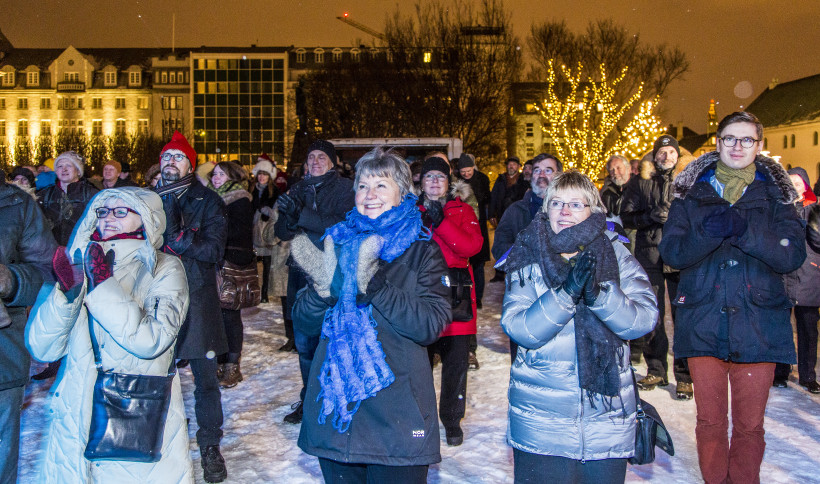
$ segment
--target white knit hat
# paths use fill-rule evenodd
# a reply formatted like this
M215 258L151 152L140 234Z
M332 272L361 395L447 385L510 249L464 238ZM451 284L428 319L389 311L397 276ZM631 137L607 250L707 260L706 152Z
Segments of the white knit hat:
M252 173L253 176L256 176L259 171L264 171L268 173L271 178L275 178L276 174L276 168L271 162L266 160L260 159L254 166Z
M81 155L73 151L67 151L60 154L55 158L54 163L55 170L56 170L58 163L64 160L69 161L75 166L78 172L80 177L82 177L84 173L84 161Z

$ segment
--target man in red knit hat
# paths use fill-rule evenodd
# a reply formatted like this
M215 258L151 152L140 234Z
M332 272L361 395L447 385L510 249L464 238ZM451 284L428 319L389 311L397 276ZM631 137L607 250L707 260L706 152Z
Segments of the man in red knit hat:
M197 437L205 481L211 483L221 482L228 476L219 446L222 435L223 412L215 356L228 351L216 285L216 273L224 252L226 241L225 205L215 192L205 187L193 174L196 163L196 153L182 134L176 131L171 140L162 150L160 156L161 178L155 189L162 199L166 220L163 250L181 257L188 281L190 302L187 316L179 333L176 346L176 358L189 360L195 383L195 410L198 427Z

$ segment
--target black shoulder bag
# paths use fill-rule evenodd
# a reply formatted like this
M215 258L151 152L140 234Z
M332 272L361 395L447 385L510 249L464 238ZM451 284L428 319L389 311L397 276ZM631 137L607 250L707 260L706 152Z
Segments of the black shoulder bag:
M473 282L468 268L451 268L449 270L449 276L451 292L451 297L452 317L454 322L470 322L474 317L471 294Z
M635 377L634 369L631 369L637 410L636 415L636 427L635 456L628 459L629 464L636 465L649 464L655 461L655 450L656 446L671 456L674 456L674 449L671 437L664 425L662 420L654 406L640 399Z
M84 454L87 460L112 460L150 463L160 461L164 429L169 406L175 369L174 358L172 357L167 376L135 375L103 370L99 349L94 332L92 316L88 315L90 336L97 370L97 376L93 393L93 405L88 442Z

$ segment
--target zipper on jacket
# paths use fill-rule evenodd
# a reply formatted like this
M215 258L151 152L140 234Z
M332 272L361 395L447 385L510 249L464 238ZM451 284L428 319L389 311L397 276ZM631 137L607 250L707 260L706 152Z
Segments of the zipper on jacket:
M155 300L154 315L155 320L157 317L157 312L158 308L159 300L157 297Z

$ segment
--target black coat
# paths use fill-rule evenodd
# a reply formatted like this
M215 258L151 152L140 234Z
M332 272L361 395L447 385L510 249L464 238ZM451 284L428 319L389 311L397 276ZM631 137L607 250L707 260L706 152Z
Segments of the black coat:
M290 215L297 221L295 225L289 225L289 217L285 216L279 217L274 227L275 235L282 240L290 240L301 230L319 247L319 239L323 236L326 229L339 222L344 220L346 213L354 207L354 196L352 180L339 176L335 170L329 170L325 175L301 180L289 189L287 193L297 204L297 212Z
M178 200L184 224L182 228L184 233L193 235L189 245L182 250L175 251L180 255L188 281L190 302L187 317L179 332L176 347L176 357L185 359L204 358L212 350L216 356L228 352L216 282L216 273L218 265L222 260L226 243L227 230L225 208L223 201L213 190L206 188L195 177L190 187ZM168 244L168 232L164 243Z
M492 250L493 257L498 260L512 247L519 232L528 226L533 218L530 207L533 202L534 193L530 190L525 193L524 198L511 205L503 215L496 228Z
M431 241L417 241L395 260L384 267L386 283L372 298L372 312L378 334L377 339L383 350L388 364L395 376L395 382L372 397L362 401L346 433L340 433L332 426L330 417L323 426L316 421L322 404L316 400L321 388L318 377L326 355L327 339L321 339L314 356L304 403L304 414L298 442L299 447L308 454L341 462L398 466L431 464L441 461L435 388L425 345L434 342L451 319L449 289L441 282L448 270L442 254L436 243ZM306 290L301 292L294 308L294 320L299 319L307 326L310 334L319 334L328 304L308 285Z
M620 216L624 190L625 186L618 186L608 177L607 177L600 191L601 198L607 211L607 217L613 217Z
M253 249L253 221L254 213L251 194L244 189L227 192L221 197L226 205L226 214L227 230L226 247L224 255L225 260L238 265L247 265L257 260Z
M482 236L484 240L482 247L478 253L470 258L471 263L482 263L490 260L489 236L487 223L489 216L489 209L491 198L489 179L485 174L481 172L476 168L473 175L469 180L465 180L471 187L478 203L478 220Z
M681 271L679 289L672 302L676 307L674 353L677 358L709 356L741 363L766 362L795 363L795 355L790 317L791 302L786 293L781 276L800 267L806 256L804 226L792 203L796 194L788 176L780 165L768 158L758 155L756 160L757 178L748 186L743 195L732 207L748 222L748 229L739 237L717 238L706 235L702 225L704 218L718 207L727 206L728 202L721 198L710 183L718 157L716 151L704 155L688 165L675 181L676 198L672 204L659 249L664 262Z
M636 229L634 255L645 270L650 271L654 269L660 270L664 262L661 258L658 250L658 246L662 238L664 225L650 218L650 212L661 204L668 208L674 198L671 173L663 174L655 172L648 175L633 176L625 186L622 199L620 215L625 229Z
M269 191L267 187L261 190L256 183L253 183L252 190L252 200L253 212L256 212L260 210L264 207L273 207L279 195L279 191L275 184L271 183L271 190ZM262 215L262 220L266 221L270 218L266 215Z
M801 306L820 307L820 252L816 251L809 242L813 238L817 238L817 229L807 225L806 230L807 241L806 248L807 258L799 269L786 275L784 279L789 296L795 304ZM798 213L803 220L807 220L810 211L818 202L804 206L801 201L796 207Z
M26 307L34 304L42 283L51 280L51 262L57 246L42 212L32 197L14 185L6 184L4 180L0 181L0 263L8 268L17 282L17 291L3 301L3 309L8 313L12 325L0 329L0 391L25 385L29 378L30 355L25 346L24 335L27 318Z
M491 200L489 210L489 217L500 220L507 208L517 201L522 199L530 184L524 182L523 178L523 174L519 174L516 182L508 187L507 184L508 175L504 173L497 177L491 192Z
M67 192L63 192L58 181L54 184L37 192L37 196L44 214L50 223L53 236L59 245L67 247L75 225L83 216L87 203L100 191L84 178L79 181L69 184Z

